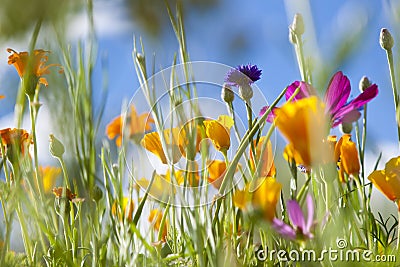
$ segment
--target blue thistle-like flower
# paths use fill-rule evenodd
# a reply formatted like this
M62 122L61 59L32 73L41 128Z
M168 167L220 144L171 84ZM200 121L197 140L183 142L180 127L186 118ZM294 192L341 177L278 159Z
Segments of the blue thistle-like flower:
M260 79L261 73L262 75L262 70L258 69L257 65L253 65L249 64L247 65L241 65L233 69L228 72L225 78L225 82L230 85L232 86L236 86L240 87L245 85L249 85Z

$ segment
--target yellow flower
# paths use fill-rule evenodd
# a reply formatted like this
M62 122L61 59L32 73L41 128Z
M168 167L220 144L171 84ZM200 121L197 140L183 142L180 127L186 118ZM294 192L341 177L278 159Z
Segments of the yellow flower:
M233 126L234 122L232 118L226 115L222 115L220 116L219 116L218 120L208 120L204 121L204 124L206 128L206 134L208 138L210 138L215 148L223 153L226 153L230 146L230 128Z
M134 105L130 105L130 113L127 118L127 124L129 128L129 137L135 140L139 140L145 132L151 130L152 125L155 121L150 117L149 113L143 113L138 116L136 109ZM122 144L123 126L123 120L122 116L118 116L109 123L106 128L106 133L107 137L111 140L116 138L116 143L119 148Z
M45 193L48 193L52 192L53 187L54 188L56 180L59 176L61 173L61 168L57 167L45 166L47 167L40 166L39 169L40 177L42 178L43 184L43 188Z
M275 216L275 212L276 206L280 197L280 193L282 188L282 184L276 181L276 179L271 177L266 177L264 178L259 178L251 184L247 185L244 190L239 190L235 192L233 198L235 206L242 210L246 210L249 203L256 210L260 210L262 213L265 220L272 221Z
M298 154L293 154L297 164L309 167L313 164L318 164L324 162L327 160L325 155L328 155L326 142L323 142L328 129L328 121L325 115L325 104L315 96L306 98L293 102L288 102L282 106L282 108L276 110L274 123L288 141L292 149Z
M226 165L225 161L219 160L212 160L207 163L208 173L208 182L213 185L216 189L219 189L222 183L225 173L226 169Z
M272 145L270 140L269 139L266 145L266 137L262 136L256 143L257 140L254 140L255 150L255 160L252 158L254 158L251 149L250 150L250 166L254 173L256 170L257 165L260 164L260 170L259 177L274 177L276 174L276 169L274 164L272 148Z
M233 200L234 206L238 208L243 211L247 209L247 205L251 200L251 196L248 191L248 187L247 186L242 190L236 190L233 195Z
M116 216L121 221L125 218L128 222L132 221L133 212L134 208L134 203L132 199L128 197L124 197L122 198L122 202L120 205L116 199L114 203L113 203L111 211L113 216ZM122 217L122 214L123 214L124 217ZM122 213L121 212L122 209Z
M399 199L400 201L400 157L396 157L389 160L386 164L384 170L377 170L371 173L368 178L374 185L377 189L383 193L389 200L396 201L400 211Z
M151 183L151 188L149 188L151 182L144 178L143 178L137 181L136 180L137 186L138 185L144 189L144 190L149 191L149 195L156 199L156 200L163 201L169 200L167 199L173 196L176 191L176 187L177 185L171 182L171 176L169 175L164 175L154 174L154 179L152 185ZM178 181L178 183L181 181L180 178L175 176ZM183 177L182 180L183 182Z
M47 79L41 76L45 75L50 73L49 68L53 66L60 66L59 64L55 64L45 65L48 60L48 56L46 55L50 52L41 49L37 50L34 50L31 65L28 71L29 57L29 52L17 52L11 48L7 48L7 52L12 53L8 58L8 65L14 65L20 77L23 78L27 75L32 76L32 75L37 78L37 82L46 86L48 85Z
M155 209L154 209L150 211L150 216L149 214L148 221L153 225L153 229L157 231L160 231L163 214L161 210ZM165 242L166 240L168 225L168 221L166 220L164 224L164 226L162 230L161 241Z
M180 128L174 128L170 129L165 129L163 132L168 152L168 159L174 163L178 162L181 157L181 153L179 152L183 149L179 147L179 134ZM141 141L141 145L146 149L156 155L160 159L163 164L167 164L168 163L166 155L162 146L160 136L158 132L152 132L145 135Z
M360 170L360 166L357 148L355 143L351 141L351 134L344 134L341 138L337 143L335 147L335 159L338 163L339 169L340 169L339 176L341 182L345 182L343 173L346 173L348 175L358 176Z
M203 138L204 127L203 127L199 124L196 125L196 121L189 121L191 122L187 123L182 127L181 128L179 132L178 143L179 141L179 147L183 156L192 160L193 160L196 154L196 153L200 151L200 143ZM194 134L195 132L196 136L194 138Z
M198 186L200 178L199 172L198 169L198 164L195 162L189 162L187 165L186 170L175 170L174 172L174 176L176 181L178 185L182 185L185 184L185 179L186 181L186 185L191 186ZM167 181L173 183L173 181L171 177L172 171L168 168L165 178Z

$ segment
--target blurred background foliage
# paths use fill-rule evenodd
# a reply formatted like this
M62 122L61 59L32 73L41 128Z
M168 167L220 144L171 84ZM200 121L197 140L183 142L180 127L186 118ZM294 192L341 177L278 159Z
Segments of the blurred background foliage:
M42 21L43 23L63 21L67 17L83 9L87 1L79 0L63 0L59 1L49 0L2 0L0 12L0 38L4 40L17 37L31 31L38 21ZM177 1L175 0L122 0L128 10L132 20L145 32L150 35L157 36L167 27L171 27L165 5L167 1L173 7ZM190 10L195 9L198 11L205 11L211 8L217 4L220 0L186 0L184 3L185 12L190 12Z

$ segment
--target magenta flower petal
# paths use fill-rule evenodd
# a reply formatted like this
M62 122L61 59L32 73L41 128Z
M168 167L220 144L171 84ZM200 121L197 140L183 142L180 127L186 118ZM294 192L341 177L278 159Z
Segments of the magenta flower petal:
M295 228L300 228L302 232L303 231L305 230L305 221L303 213L299 204L294 200L289 200L287 203L287 209L290 221Z
M314 211L314 205L312 197L308 194L306 198L307 210L307 220L306 225L304 231L308 233L310 233L312 225L313 225Z
M274 108L273 107L271 111L267 116L266 121L270 123L272 123L274 121L275 117L275 111L280 108L275 107ZM260 117L264 115L267 110L268 110L269 106L265 106L260 110L259 115Z
M349 103L349 104L353 105L354 109L357 109L361 107L370 101L377 96L378 92L378 88L376 84L374 84L369 87L363 92Z
M378 95L378 88L376 84L373 84L358 96L346 105L336 112L338 113L333 114L332 122L333 121L339 121L341 122L343 117L344 117L349 113L354 110L356 110L366 104Z
M344 106L348 99L351 91L350 82L348 78L340 71L336 73L331 79L326 92L324 101L326 104L327 111L331 114L335 114L338 110Z
M290 226L285 223L281 220L276 218L274 218L272 222L272 227L280 234L285 237L289 239L296 239L296 231Z
M342 123L351 123L356 121L361 117L361 113L358 110L354 109L345 114L340 118L336 118L335 122L334 120L332 126L332 127L336 127L338 125Z
M299 91L293 99L293 101L296 101L301 99L306 98L312 95L315 95L315 93L311 86L311 85L301 81L296 81L289 85L285 95L286 100L290 100L288 99L293 95L296 90L296 89L300 87L300 89Z

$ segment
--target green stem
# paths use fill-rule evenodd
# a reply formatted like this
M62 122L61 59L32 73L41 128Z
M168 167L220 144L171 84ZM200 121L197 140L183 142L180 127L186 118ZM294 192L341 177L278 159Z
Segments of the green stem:
M396 114L398 110L398 106L399 98L397 90L396 85L394 70L393 55L392 50L386 50L387 54L387 58L389 69L392 87L393 93L394 103ZM400 147L400 128L399 123L397 123L397 128L399 145Z
M72 189L70 185L69 179L65 163L62 157L59 157L58 159L60 163L63 173L64 179L64 183L66 187Z
M37 100L35 95L35 99L30 99L30 113L31 125L34 153L34 167L35 165L34 176L36 185L39 192L40 201L43 201L43 186L39 178L39 171L38 154L37 147L36 128L37 108L35 105L38 104Z
M25 251L27 255L28 263L29 261L29 266L34 266L32 256L33 256L32 253L31 243L29 241L29 236L25 220L22 210L21 204L19 203L18 203L16 211L17 211L17 215L19 220L21 229L21 233L24 245Z
M296 40L295 49L298 63L301 76L303 81L309 83L309 80L307 74L305 61L304 57L303 46L301 35L300 36L296 34L295 36Z
M310 182L312 177L311 174L307 173L307 179L304 184L299 191L296 198L297 200L297 202L301 203L303 202L303 198L306 191Z
M246 108L247 114L248 124L248 128L249 130L253 128L252 110L251 105L251 100L247 100L249 101L245 101ZM253 141L252 138L249 140L250 144L250 150L252 154L254 159L256 158L255 150L255 146Z

